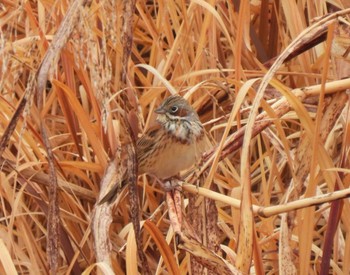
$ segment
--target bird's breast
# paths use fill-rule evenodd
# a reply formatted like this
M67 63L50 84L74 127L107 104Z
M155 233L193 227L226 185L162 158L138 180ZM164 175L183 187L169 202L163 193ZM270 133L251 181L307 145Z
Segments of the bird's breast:
M143 149L143 153L139 160L139 174L145 173L152 174L160 179L168 178L176 175L181 171L191 167L200 157L203 152L204 131L200 123L193 122L181 119L169 120L161 122L161 128L156 131L154 135L159 138L153 137L154 143L148 145L149 150ZM145 146L144 142L140 142L139 145ZM152 139L147 139L147 144L150 140Z
M164 145L163 149L160 150L156 159L152 166L147 168L149 169L148 173L152 174L161 179L168 178L177 175L181 171L186 169L193 165L200 156L200 152L196 149L196 144L192 143L192 144L177 142L172 141L174 140L169 140L169 142Z
M188 144L196 142L196 139L200 137L203 133L203 131L202 127L200 123L192 122L188 120L184 119L180 119L176 120L170 120L166 122L163 126L167 133L174 139L176 139L182 143L188 143Z

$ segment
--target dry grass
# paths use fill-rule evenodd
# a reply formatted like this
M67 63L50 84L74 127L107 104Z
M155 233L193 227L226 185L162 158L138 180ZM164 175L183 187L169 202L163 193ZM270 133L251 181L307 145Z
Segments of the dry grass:
M196 232L202 246L186 238L178 244L168 217L168 210L164 194L150 177L142 176L138 179L143 251L153 274L181 273L201 274L206 266L208 274L235 272L265 274L350 274L350 205L348 199L325 201L348 197L349 177L349 98L345 90L349 88L348 47L349 43L348 10L320 19L328 13L349 8L347 1L201 1L136 1L134 17L126 16L132 9L132 1L58 0L33 1L3 0L0 4L0 131L2 138L0 145L1 164L0 177L0 273L43 274L56 271L60 274L96 273L98 267L105 273L134 274L144 269L135 262L137 256L134 231L130 219L129 195L127 189L121 192L114 208L109 237L112 243L111 262L96 263L96 251L91 230L91 217L106 167L118 148L130 139L127 124L141 133L154 121L153 108L171 92L178 92L189 100L198 112L213 147L203 156L203 160L186 179L183 187L184 215L187 231ZM202 188L196 188L190 184L199 184ZM341 192L323 196L336 190Z

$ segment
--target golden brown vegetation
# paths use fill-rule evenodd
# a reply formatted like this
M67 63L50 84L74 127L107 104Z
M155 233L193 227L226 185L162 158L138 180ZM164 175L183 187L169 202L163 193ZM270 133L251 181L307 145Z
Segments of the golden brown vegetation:
M136 265L137 253L134 230L130 220L130 206L128 188L122 191L113 210L114 219L107 240L111 240L111 266L106 262L96 263L96 249L91 231L91 218L106 167L120 147L130 140L130 131L143 132L154 120L153 110L164 97L175 91L186 97L199 113L213 147L186 178L182 193L186 230L197 233L197 242L186 237L178 242L168 217L168 206L164 201L165 195L152 178L143 175L138 179L142 246L150 271L155 274L177 273L210 274L235 272L265 274L350 274L350 205L348 199L332 200L349 196L349 99L346 90L350 87L348 56L349 37L348 0L292 1L288 0L254 1L175 1L51 0L36 1L4 0L0 2L0 132L2 137L0 145L1 168L0 177L0 274L39 274L53 273L68 274L95 273L98 268L105 273L128 274L145 271L144 266Z

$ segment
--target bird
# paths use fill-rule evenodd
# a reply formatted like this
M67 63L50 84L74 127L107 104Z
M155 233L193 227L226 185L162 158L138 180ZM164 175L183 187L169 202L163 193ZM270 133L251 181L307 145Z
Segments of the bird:
M157 115L156 120L156 125L147 130L136 142L136 150L138 169L138 174L140 175L145 173L153 176L157 179L162 182L177 176L182 171L190 167L198 161L206 148L206 140L204 128L195 109L182 97L178 95L171 95L165 99L155 111ZM112 203L115 199L120 187L118 183L100 200L99 204L108 203Z

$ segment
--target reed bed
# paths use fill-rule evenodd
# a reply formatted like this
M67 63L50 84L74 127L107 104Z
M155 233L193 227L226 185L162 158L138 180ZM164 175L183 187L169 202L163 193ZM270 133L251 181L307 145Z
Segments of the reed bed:
M271 1L180 1L47 0L41 1L3 0L0 4L0 131L1 135L0 150L0 274L95 274L99 270L105 274L350 274L350 262L349 145L349 57L349 4L346 0L328 1L275 0ZM154 123L154 109L170 93L180 93L197 109L211 146L196 166L182 175L183 231L193 233L178 237L172 225L172 207L168 197L151 176L143 175L137 178L137 186L122 189L113 207L97 208L101 183L108 180L108 166L116 178L120 177L120 152ZM134 225L139 217L140 231Z

